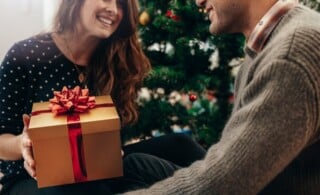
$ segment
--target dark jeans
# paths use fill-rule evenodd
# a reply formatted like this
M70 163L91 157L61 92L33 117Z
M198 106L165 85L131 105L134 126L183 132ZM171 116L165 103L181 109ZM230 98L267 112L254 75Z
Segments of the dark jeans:
M180 134L169 134L164 136L158 137L143 141L139 142L135 144L128 145L123 148L125 156L126 155L137 152L142 153L150 154L172 162L182 167L186 167L193 163L194 161L203 159L206 153L203 147L193 140L190 136L184 134L178 133Z
M124 172L124 177L111 179L94 181L82 183L59 186L54 187L50 187L38 189L37 185L35 180L30 178L24 179L17 182L8 190L2 193L5 195L105 195L119 193L136 189L143 188L147 187L158 181L166 178L172 175L179 167L172 163L156 157L151 155L139 153L133 153L125 157L123 162Z
M205 150L201 147L188 136L181 134L173 134L147 140L134 144L123 147L125 155L123 160L124 176L120 178L109 179L61 186L38 189L35 180L30 178L21 179L14 183L10 188L5 190L3 194L8 195L74 195L72 194L80 195L93 195L121 193L127 191L147 187L158 181L162 180L172 175L174 171L182 167L190 165L194 161L202 159L205 155Z

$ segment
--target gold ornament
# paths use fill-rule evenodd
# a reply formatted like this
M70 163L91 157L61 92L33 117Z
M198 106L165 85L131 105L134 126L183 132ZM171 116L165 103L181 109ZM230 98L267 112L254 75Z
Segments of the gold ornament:
M140 14L139 19L139 23L142 25L147 25L150 21L150 17L147 11L144 11Z

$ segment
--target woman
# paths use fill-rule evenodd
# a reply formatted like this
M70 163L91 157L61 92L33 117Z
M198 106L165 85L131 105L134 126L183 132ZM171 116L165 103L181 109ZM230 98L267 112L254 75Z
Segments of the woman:
M110 94L116 105L123 125L131 124L137 120L137 113L134 101L143 79L150 69L150 63L140 48L136 32L138 13L138 8L136 0L62 0L55 19L51 32L35 36L17 43L9 50L0 68L0 111L0 170L5 176L0 180L3 187L2 193L7 194L105 194L118 192L139 187L145 187L151 183L141 182L134 171L143 167L138 164L145 160L152 166L157 165L170 167L161 171L160 176L147 179L149 175L144 175L144 181L155 181L171 175L177 166L150 156L141 154L128 156L124 160L124 177L116 180L104 180L79 184L47 188L38 190L35 181L32 177L36 178L36 173L34 167L35 163L31 154L32 144L26 131L29 118L26 114L21 120L22 113L31 113L32 102L46 101L51 98L53 90L59 90L64 86L71 88L78 85L89 88L92 95ZM135 145L138 151L143 152L144 144ZM205 155L201 150L201 156ZM135 152L129 149L130 153Z

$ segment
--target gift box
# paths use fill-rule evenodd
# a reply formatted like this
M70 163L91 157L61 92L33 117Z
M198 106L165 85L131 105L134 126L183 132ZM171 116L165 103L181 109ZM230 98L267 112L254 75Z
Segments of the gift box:
M33 146L33 153L36 164L36 171L38 187L44 187L75 183L116 177L120 177L123 173L120 134L120 122L119 117L110 96L96 96L94 105L84 106L80 104L76 106L72 105L70 107L70 102L59 102L54 105L51 103L57 100L49 100L52 102L33 103L32 114L28 130ZM67 109L63 108L62 103L67 105ZM51 110L47 109L50 104ZM77 98L81 99L82 96Z

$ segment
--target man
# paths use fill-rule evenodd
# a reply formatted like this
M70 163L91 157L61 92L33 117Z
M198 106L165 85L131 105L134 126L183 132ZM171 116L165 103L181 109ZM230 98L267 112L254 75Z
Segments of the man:
M233 194L320 194L320 145L319 141L320 105L320 15L292 0L196 0L197 5L205 8L211 22L209 30L212 34L231 33L241 32L246 36L245 59L236 78L234 108L230 119L224 129L220 141L209 149L204 160L198 161L188 167L176 171L172 177L155 184L148 189L132 192L127 194Z

